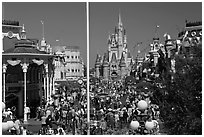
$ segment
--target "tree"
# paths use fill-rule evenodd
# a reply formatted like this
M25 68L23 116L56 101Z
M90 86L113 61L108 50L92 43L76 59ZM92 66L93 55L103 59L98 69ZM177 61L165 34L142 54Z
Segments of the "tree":
M168 129L169 134L178 134L176 135L185 134L198 135L202 134L202 117L201 119L202 111L202 44L198 44L200 45L195 45L191 47L191 52L175 56L176 64L176 71L173 81L169 82L169 80L166 76L162 82L165 88L158 90L154 92L154 96L160 104L161 117L164 122L164 126Z

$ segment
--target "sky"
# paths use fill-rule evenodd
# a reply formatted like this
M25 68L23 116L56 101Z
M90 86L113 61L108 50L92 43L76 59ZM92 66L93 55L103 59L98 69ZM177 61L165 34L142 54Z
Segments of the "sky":
M202 21L202 3L177 2L171 3L163 2L165 3L159 2L145 2L141 3L137 2L116 2L118 3L112 2L100 3L90 3L90 22L89 20L90 26L90 32L89 61L90 67L94 67L95 62L97 53L102 55L107 51L108 47L107 43L108 35L113 33L118 21L118 17L119 13L121 14L122 22L126 30L128 47L133 57L135 57L139 49L142 53L138 56L143 56L145 52L147 53L150 48L148 45L152 40L155 34L155 29L158 24L159 26L158 30L158 35L162 44L164 40L163 34L167 33L170 34L171 38L177 38L179 32L183 29L185 24L185 20L192 21L192 22L197 21ZM135 46L139 42L143 42L140 46Z
M162 43L164 40L163 35L166 33L170 34L172 38L177 38L177 34L184 28L185 20L192 21L202 21L202 2L197 2L193 3L187 2L163 2L111 2L90 2L89 9L89 64L90 68L95 66L94 65L97 53L103 55L107 51L108 47L107 43L108 35L113 33L118 21L118 15L121 14L122 21L123 25L126 30L128 47L133 57L135 57L139 49L141 52L140 56L143 56L145 52L147 53L150 48L148 45L152 40L155 34L155 29L157 25L159 25L158 34ZM42 39L42 27L41 20L44 20L45 32L45 40L53 47L60 45L76 46L80 46L81 55L86 65L87 57L87 46L86 3L82 2L73 3L69 2L40 2L32 3L30 2L26 3L20 2L16 3L12 2L5 3L4 1L3 6L3 19L16 20L25 25L28 38L35 38ZM139 42L143 43L139 46L135 46Z
M42 27L41 20L44 21L44 25L45 39L49 45L50 43L52 47L61 45L74 46L80 46L81 56L86 65L87 59L87 28L86 22L87 24L86 9L86 3L80 2L73 3L69 2L38 2L34 3L28 2L9 2L5 3L5 1L2 6L2 18L9 20L15 20L20 22L20 26L24 24L27 34L27 38L33 38L42 39Z

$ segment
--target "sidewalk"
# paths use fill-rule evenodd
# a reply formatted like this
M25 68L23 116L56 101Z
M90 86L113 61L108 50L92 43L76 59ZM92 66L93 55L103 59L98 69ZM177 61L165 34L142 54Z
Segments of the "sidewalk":
M34 134L37 134L41 128L41 121L36 121L33 119L29 119L28 122L27 129Z

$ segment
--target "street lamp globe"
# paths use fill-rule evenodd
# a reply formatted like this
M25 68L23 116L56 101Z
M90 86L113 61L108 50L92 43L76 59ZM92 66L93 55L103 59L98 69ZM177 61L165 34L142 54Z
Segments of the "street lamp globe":
M13 127L14 126L14 122L12 121L7 121L7 124L9 129Z
M3 112L6 106L4 102L2 102L2 112Z
M140 100L137 105L138 105L138 109L140 110L144 110L147 109L148 105L146 101L142 100Z
M8 124L6 123L8 122L2 122L2 131L4 132L8 130L9 128Z
M140 125L138 121L131 121L130 126L133 130L134 130L138 129L139 125Z
M152 121L146 121L145 126L146 129L148 130L152 130L154 127L154 122Z

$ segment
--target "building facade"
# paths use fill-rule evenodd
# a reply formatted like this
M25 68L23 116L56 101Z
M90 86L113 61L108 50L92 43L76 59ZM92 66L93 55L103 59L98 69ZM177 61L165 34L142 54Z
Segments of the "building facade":
M129 73L133 64L133 60L127 47L127 40L126 31L123 26L120 14L119 14L117 27L116 25L115 30L115 32L108 37L108 49L107 51L103 56L97 55L95 65L95 71L96 69L95 75L97 78L101 77L105 80L111 80L122 79L126 76L130 74Z
M16 115L19 117L24 117L24 122L28 121L27 120L26 114L24 109L28 106L32 112L35 112L37 107L41 105L41 102L44 97L48 101L54 91L53 88L53 66L52 64L53 56L48 53L44 51L40 51L38 48L37 40L31 39L27 39L24 25L22 26L19 25L19 22L15 21L8 21L4 20L2 25L3 45L4 50L2 53L2 79L2 101L6 103L7 108L16 106Z
M202 22L187 22L187 20L183 31L178 34L178 38L174 39L172 39L170 35L166 33L165 35L164 33L165 40L163 45L160 41L158 37L153 38L153 42L150 45L150 50L143 62L142 65L137 65L136 64L137 68L142 68L142 69L138 69L138 71L140 70L141 74L145 73L145 77L147 73L152 74L159 76L164 75L162 76L170 77L172 81L173 80L173 76L176 72L176 63L175 59L176 55L184 55L187 59L188 57L193 58L194 56L195 51L194 50L194 46L201 44L202 46ZM147 64L149 65L144 65Z
M55 80L58 81L75 80L79 79L80 78L84 77L84 64L82 59L80 55L80 51L78 46L61 46L55 53L56 57L55 58L54 65L55 63Z

